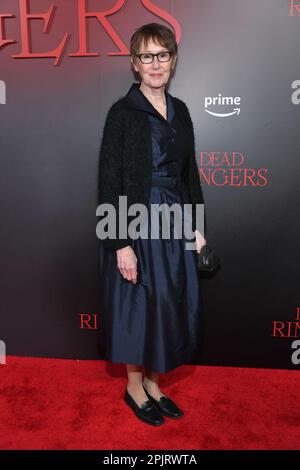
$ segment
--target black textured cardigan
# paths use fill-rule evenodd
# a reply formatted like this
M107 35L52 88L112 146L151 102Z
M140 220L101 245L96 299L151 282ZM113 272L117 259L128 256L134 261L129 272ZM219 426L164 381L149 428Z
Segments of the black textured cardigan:
M148 114L135 108L128 99L127 95L114 102L109 110L105 121L100 153L98 180L98 204L111 203L115 208L118 221L119 215L119 195L127 195L127 208L134 203L141 203L147 206L150 196L152 172L152 150L151 129ZM204 204L195 154L195 141L193 125L187 106L183 101L171 95L173 100L175 110L187 131L189 138L189 157L185 172L182 177L187 183L190 195L190 201L185 201L193 204L192 223L193 231L196 227L195 204ZM106 238L102 240L107 249L116 250L128 245L132 245L133 241L127 233L127 238L118 238L118 223L117 224L117 239ZM128 225L133 217L131 215L128 219ZM131 88L138 85L134 83Z

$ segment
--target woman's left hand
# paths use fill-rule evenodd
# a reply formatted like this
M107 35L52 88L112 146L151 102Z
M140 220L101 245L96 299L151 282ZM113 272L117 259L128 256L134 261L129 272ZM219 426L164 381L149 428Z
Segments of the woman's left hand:
M200 232L196 229L194 233L195 233L196 239L196 245L197 253L200 253L201 250L204 245L206 245L206 240Z

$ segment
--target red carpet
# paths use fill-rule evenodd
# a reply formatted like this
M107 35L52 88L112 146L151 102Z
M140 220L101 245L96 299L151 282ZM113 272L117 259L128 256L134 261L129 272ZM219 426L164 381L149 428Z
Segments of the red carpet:
M196 366L182 366L161 377L160 385L163 392L170 395L185 411L185 416L179 420L166 419L166 423L159 427L152 427L138 420L123 400L123 393L127 382L125 366L102 361L85 361L19 357L7 356L7 364L0 366L1 391L0 396L0 449L88 449L114 450L119 449L169 450L184 449L245 449L300 449L299 375L298 371Z

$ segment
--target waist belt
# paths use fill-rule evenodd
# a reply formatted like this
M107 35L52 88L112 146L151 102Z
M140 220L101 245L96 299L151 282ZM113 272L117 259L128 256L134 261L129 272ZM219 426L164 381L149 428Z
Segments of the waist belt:
M181 179L180 177L175 175L173 176L158 176L152 175L152 185L155 186L161 186L166 187L173 188L179 185L181 181Z

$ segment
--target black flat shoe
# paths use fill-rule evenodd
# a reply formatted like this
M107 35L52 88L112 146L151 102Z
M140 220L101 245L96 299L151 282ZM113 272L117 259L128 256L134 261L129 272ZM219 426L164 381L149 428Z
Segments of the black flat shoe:
M143 387L144 389L146 394L151 402L157 407L162 414L170 418L179 418L183 416L184 412L178 408L178 406L167 396L163 396L158 400L154 399L148 392L144 386Z
M124 396L124 400L133 411L139 419L149 424L156 426L163 424L165 421L163 417L155 407L149 400L146 401L140 406L137 404L129 393L126 386Z

